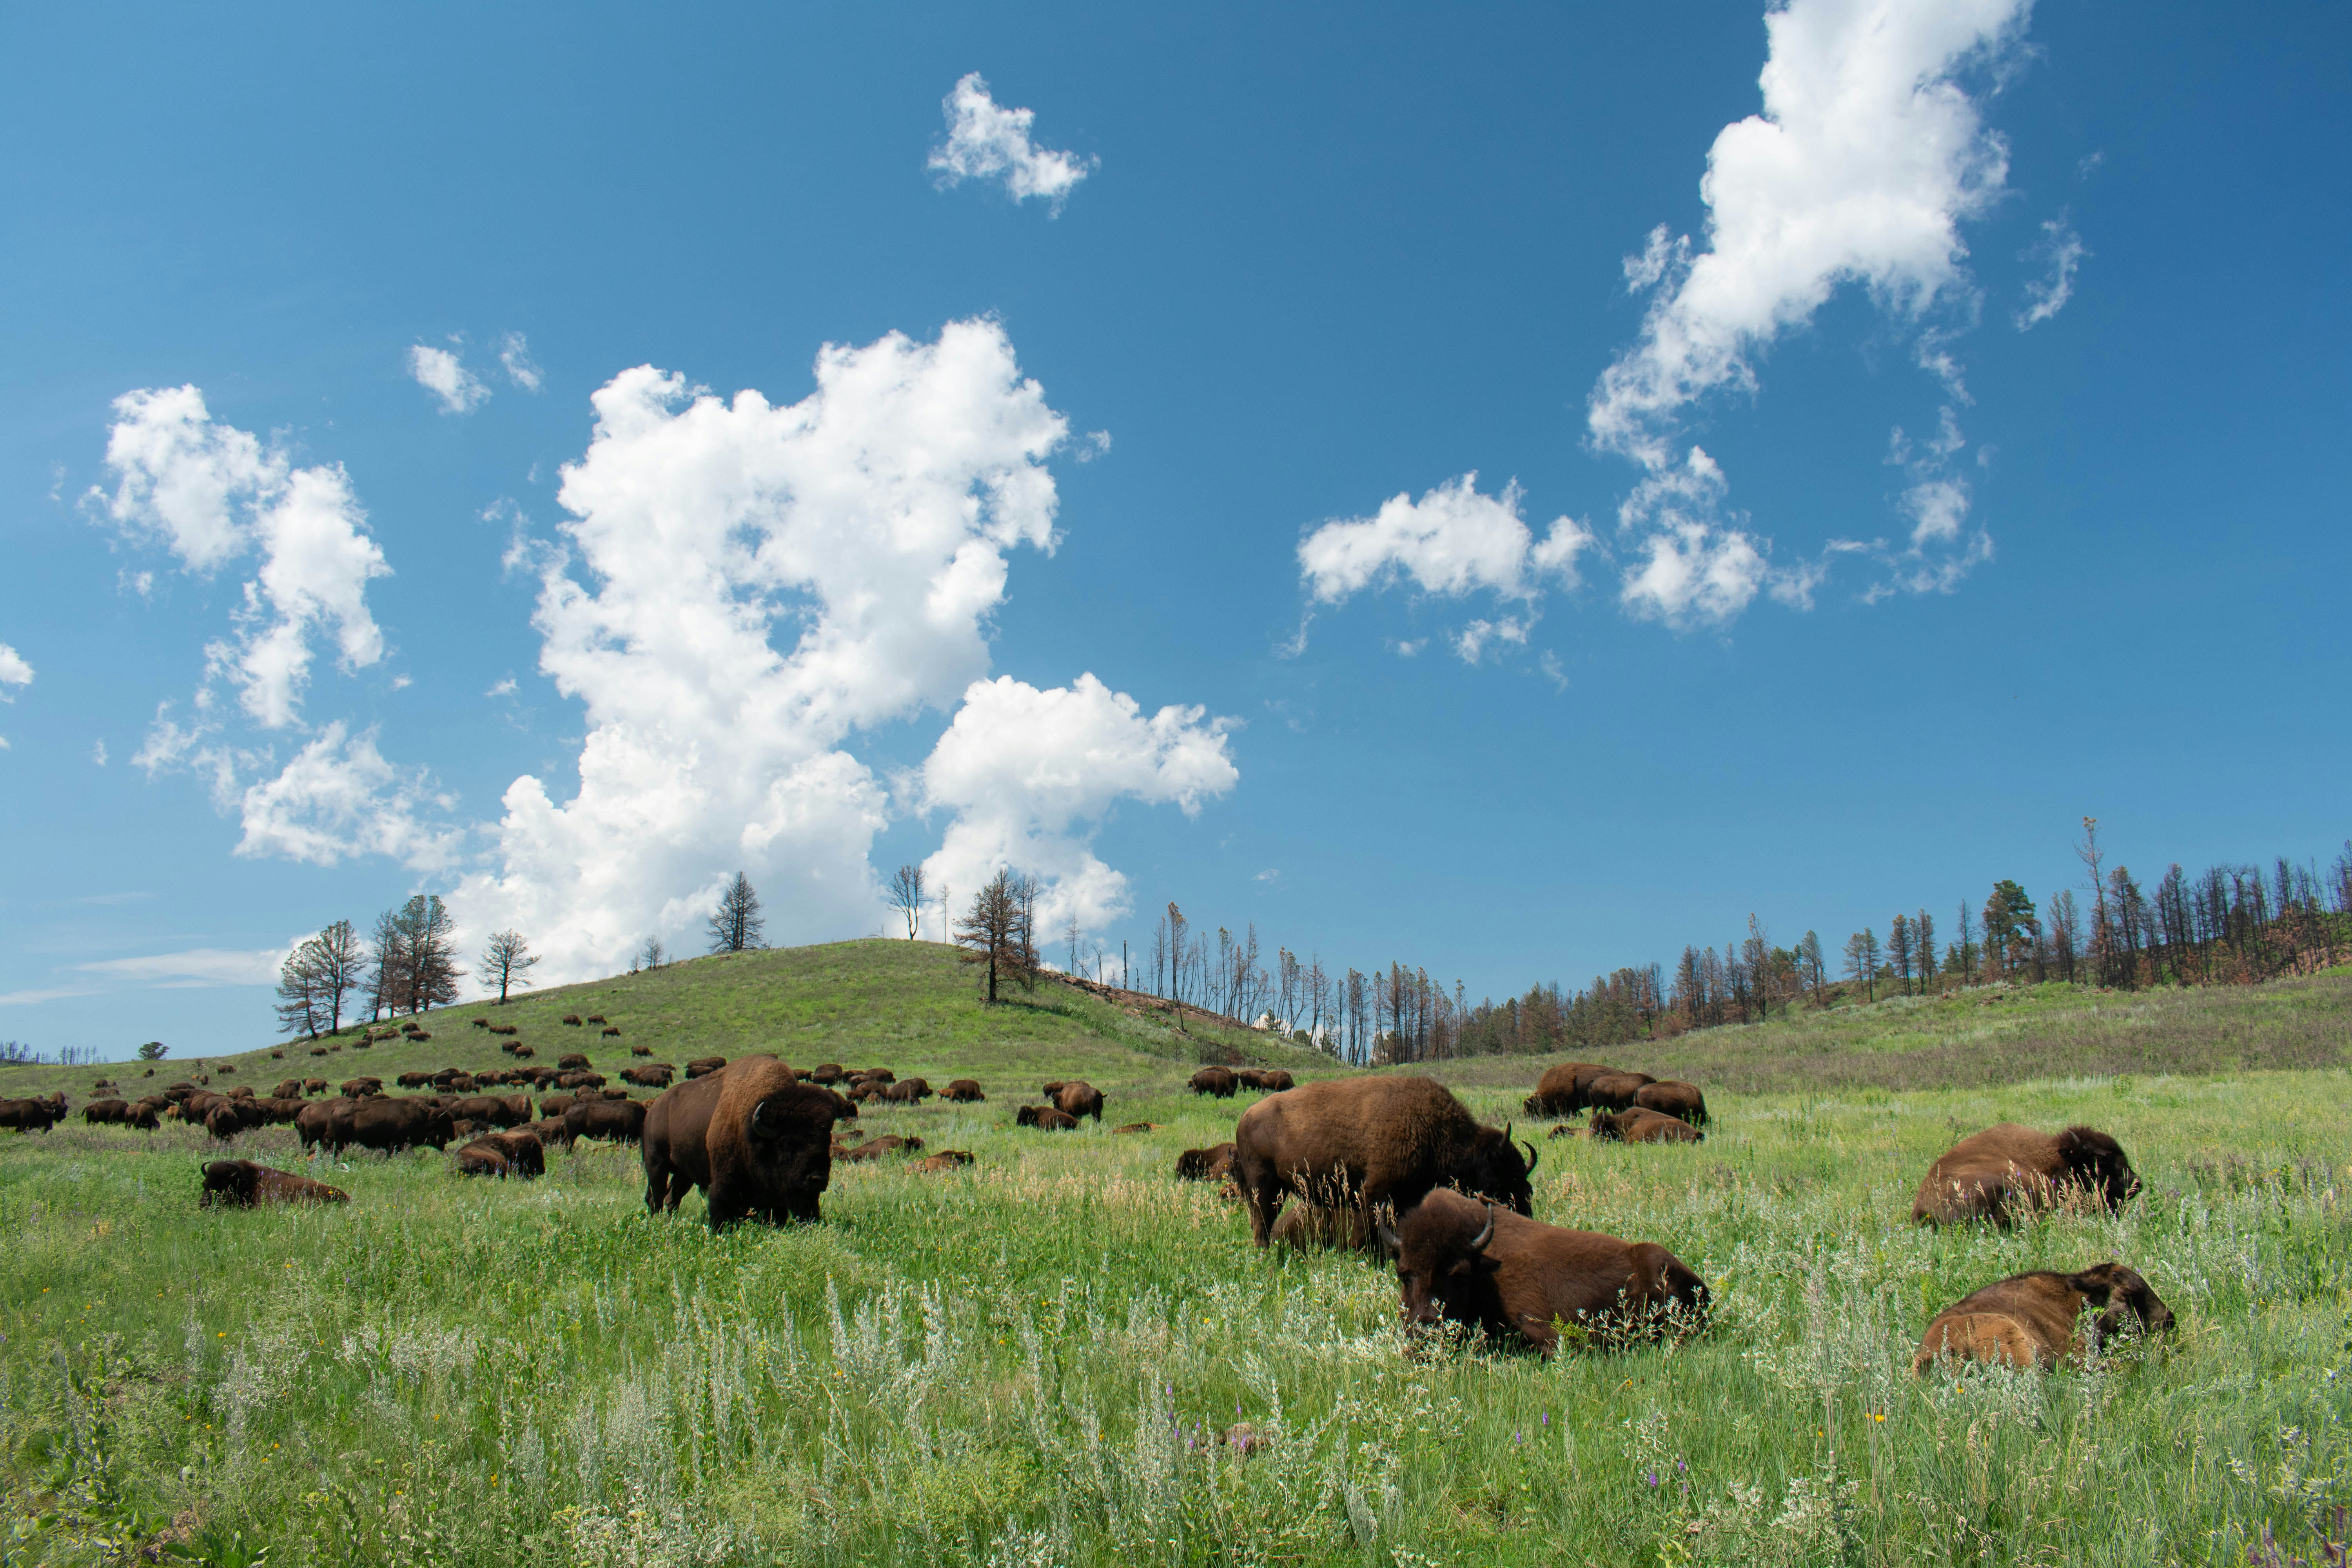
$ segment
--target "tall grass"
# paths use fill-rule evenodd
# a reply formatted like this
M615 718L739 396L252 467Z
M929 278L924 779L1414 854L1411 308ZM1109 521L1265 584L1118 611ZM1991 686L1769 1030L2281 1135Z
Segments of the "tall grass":
M1715 1326L1688 1343L1544 1360L1496 1344L1409 1345L1396 1331L1394 1280L1354 1257L1258 1254L1231 1205L1168 1174L1176 1150L1228 1135L1236 1107L1182 1096L1172 1067L1110 1110L1164 1125L1147 1136L1015 1131L1006 1102L868 1116L981 1157L966 1173L921 1178L898 1166L840 1167L820 1226L707 1233L698 1212L648 1217L629 1151L582 1149L534 1184L467 1184L431 1153L347 1161L348 1208L237 1213L195 1207L199 1135L74 1130L0 1142L0 1232L14 1241L0 1299L0 1428L14 1512L7 1561L89 1563L144 1542L220 1563L483 1564L1427 1563L2240 1563L2265 1523L2289 1552L2315 1557L2314 1519L2352 1495L2344 1071L2056 1080L2013 1088L1712 1097L1718 1124L1696 1148L1543 1142L1538 1217L1665 1243L1718 1288ZM2114 1257L2142 1269L2180 1317L2176 1338L2056 1374L1911 1378L1907 1358L1934 1310L1995 1277ZM2123 1139L2148 1188L2122 1215L2061 1215L2010 1231L1923 1232L1904 1220L1919 1172L1954 1137L1998 1119L2100 1124ZM1519 1083L1464 1089L1484 1116L1512 1113ZM1267 1441L1244 1452L1220 1438L1241 1421Z

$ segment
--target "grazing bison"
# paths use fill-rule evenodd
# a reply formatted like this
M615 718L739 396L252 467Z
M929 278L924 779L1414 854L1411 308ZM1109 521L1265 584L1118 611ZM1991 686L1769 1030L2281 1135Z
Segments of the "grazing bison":
M416 1089L430 1085L433 1081L433 1075L420 1071L409 1071L397 1075L396 1085L403 1089Z
M230 1102L222 1100L215 1101L205 1117L204 1124L209 1136L223 1142L232 1140L246 1129L244 1120Z
M331 1085L323 1079L310 1078L302 1080L301 1092L307 1096L325 1093Z
M479 1137L457 1150L455 1169L461 1174L528 1179L544 1174L544 1151L538 1138L527 1131L505 1131Z
M504 1129L518 1127L532 1119L530 1101L527 1096L518 1095L513 1097L477 1096L457 1099L449 1108L454 1115L470 1120L479 1124Z
M828 1086L837 1082L846 1076L844 1068L838 1063L822 1063L812 1070L810 1079L814 1083Z
M537 1139L543 1148L570 1147L575 1141L572 1132L561 1117L539 1120L529 1123L514 1131L530 1134Z
M717 1072L727 1065L727 1058L720 1057L707 1057L690 1061L685 1066L685 1076L689 1080L697 1079Z
M1187 1150L1179 1154L1175 1166L1175 1175L1180 1179L1210 1182L1221 1181L1232 1173L1236 1146L1230 1142L1206 1148Z
M1294 1088L1296 1084L1295 1077L1286 1069L1273 1068L1262 1070L1259 1074L1259 1087L1269 1092L1283 1092Z
M557 1065L561 1069L589 1069L593 1065L589 1058L583 1054L572 1053L559 1058Z
M606 1016L603 1015L588 1015L585 1022L601 1026L608 1022Z
M2021 1211L2052 1205L2075 1191L2107 1208L2118 1206L2138 1190L2139 1183L2120 1146L2111 1136L2084 1126L2070 1127L2054 1135L2004 1122L1961 1141L1934 1163L1916 1194L1912 1216L1915 1223L1948 1225L1988 1218L2006 1228Z
M380 1078L363 1077L346 1081L340 1086L340 1092L346 1098L357 1100L383 1094L383 1085Z
M13 1128L24 1132L41 1131L46 1133L62 1115L61 1108L46 1100L30 1099L26 1100L0 1100L0 1128Z
M1238 1081L1235 1074L1225 1067L1213 1065L1201 1068L1191 1076L1188 1085L1195 1094L1221 1098L1231 1098L1235 1094Z
M349 1141L369 1149L395 1152L420 1145L443 1150L455 1135L455 1116L446 1110L419 1099L393 1099L374 1097L354 1101L351 1115Z
M1702 1091L1695 1085L1676 1080L1661 1080L1643 1085L1635 1094L1633 1106L1682 1120L1695 1127L1704 1126L1710 1120Z
M950 1149L941 1151L921 1160L911 1163L908 1168L911 1171L923 1173L943 1173L974 1163L975 1156L968 1152Z
M559 1118L568 1111L577 1102L578 1097L570 1094L559 1093L543 1096L540 1105L540 1114L545 1118Z
M1542 1224L1442 1188L1431 1192L1391 1229L1381 1224L1378 1238L1396 1258L1402 1315L1415 1326L1433 1326L1444 1320L1479 1326L1491 1335L1516 1334L1547 1354L1556 1350L1562 1322L1608 1339L1664 1329L1696 1329L1706 1321L1709 1292L1699 1276L1664 1247Z
M564 1015L560 1021L562 1025L572 1026L581 1026L583 1020L578 1015Z
M156 1131L160 1126L160 1117L168 1103L159 1097L150 1096L130 1103L121 1119L121 1124L142 1131Z
M916 1104L934 1094L927 1081L919 1076L891 1084L882 1091L881 1098L893 1103Z
M986 1097L978 1082L970 1079L959 1079L950 1081L940 1096L949 1102L968 1103L985 1101Z
M603 1075L588 1070L570 1070L560 1073L554 1080L559 1087L566 1089L603 1089L606 1081Z
M1650 1075L1632 1072L1613 1071L1598 1076L1584 1084L1583 1094L1585 1107L1615 1111L1623 1110L1633 1107L1641 1089L1655 1081Z
M1585 1108L1584 1089L1595 1079L1611 1074L1615 1070L1601 1064L1572 1062L1556 1065L1545 1071L1534 1093L1523 1101L1523 1110L1529 1115L1550 1118L1570 1115Z
M1083 1081L1069 1081L1062 1084L1053 1096L1056 1108L1074 1119L1091 1115L1099 1124L1103 1115L1104 1099L1102 1093Z
M618 1075L624 1082L656 1089L665 1089L669 1086L673 1075L670 1068L665 1065L622 1069Z
M852 1076L881 1085L887 1086L897 1081L895 1073L892 1069L878 1067L862 1069Z
M607 1026L599 1032L602 1037L616 1037L621 1036L623 1032L619 1027Z
M305 1149L322 1146L331 1152L339 1150L352 1141L352 1120L357 1102L341 1098L306 1102L295 1120L296 1130Z
M1055 1108L1050 1107L1023 1106L1016 1111L1016 1125L1059 1131L1074 1130L1077 1125L1076 1118Z
M636 1142L641 1138L646 1117L646 1101L596 1100L577 1100L562 1116L574 1136L611 1142Z
M1589 1131L1593 1139L1631 1142L1697 1142L1705 1136L1696 1127L1678 1118L1638 1107L1615 1112L1594 1108Z
M273 1089L273 1098L299 1098L304 1092L304 1080L298 1079L290 1079L279 1081Z
M118 1098L91 1100L85 1108L85 1123L89 1124L121 1124L128 1121L129 1102Z
M656 1213L676 1209L689 1186L703 1188L713 1231L747 1216L771 1221L820 1218L819 1197L830 1183L833 1107L828 1091L795 1081L786 1067L772 1058L754 1057L667 1089L652 1105L642 1143L648 1208Z
M654 1053L651 1047L646 1045L632 1043L629 1048L632 1057L640 1058L648 1058Z
M1360 1233L1370 1234L1374 1206L1410 1207L1434 1187L1452 1184L1527 1213L1532 1202L1528 1179L1538 1157L1529 1144L1524 1161L1505 1130L1482 1126L1449 1090L1427 1078L1360 1076L1314 1082L1261 1100L1244 1112L1236 1126L1235 1174L1251 1207L1254 1239L1261 1248L1270 1244L1272 1226L1286 1197L1293 1193L1320 1203L1353 1202L1360 1214Z
M240 1159L210 1162L203 1167L200 1205L249 1207L265 1203L349 1203L349 1195L341 1190L312 1179Z
M2074 1274L2036 1271L2013 1276L1979 1289L1943 1310L1931 1321L1914 1357L1913 1372L1921 1374L1939 1360L2000 1363L2021 1370L2051 1368L2075 1358L2077 1320L2086 1307L2099 1310L2089 1329L2090 1348L2095 1350L2119 1332L2161 1333L2174 1328L2174 1316L2137 1271L2111 1260Z

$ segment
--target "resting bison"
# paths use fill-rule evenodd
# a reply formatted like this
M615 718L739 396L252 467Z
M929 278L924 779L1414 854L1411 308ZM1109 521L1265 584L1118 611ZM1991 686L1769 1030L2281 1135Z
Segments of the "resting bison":
M1649 1074L1614 1071L1598 1076L1587 1082L1583 1088L1584 1106L1615 1111L1632 1108L1641 1089L1655 1081Z
M950 1102L966 1103L985 1101L986 1097L977 1081L970 1079L960 1079L950 1081L940 1097Z
M1294 1194L1324 1204L1352 1203L1358 1209L1360 1233L1370 1234L1375 1205L1412 1206L1435 1187L1450 1184L1504 1203L1523 1215L1531 1207L1530 1175L1538 1156L1530 1144L1524 1161L1505 1130L1482 1126L1445 1088L1427 1078L1360 1076L1314 1082L1261 1100L1243 1113L1236 1126L1235 1175L1250 1205L1254 1240L1261 1248L1270 1244L1272 1227L1286 1196Z
M1523 1110L1532 1116L1560 1117L1585 1109L1584 1089L1592 1079L1612 1073L1615 1069L1599 1064L1573 1062L1556 1065L1545 1071L1535 1091L1523 1101Z
M61 1109L46 1100L0 1100L0 1128L14 1128L23 1132L47 1131L62 1115Z
M1179 1154L1174 1173L1179 1179L1210 1182L1220 1181L1232 1173L1236 1146L1230 1142L1206 1148L1187 1150Z
M835 1150L835 1158L859 1163L876 1160L888 1153L918 1152L923 1147L922 1140L916 1137L902 1137L896 1135L882 1135L852 1148Z
M1444 1189L1432 1191L1391 1229L1381 1224L1378 1237L1396 1258L1402 1315L1413 1326L1433 1326L1444 1320L1478 1326L1493 1336L1515 1333L1547 1354L1556 1350L1563 1321L1609 1340L1664 1328L1693 1330L1704 1325L1709 1291L1697 1274L1664 1247L1545 1225Z
M1158 1124L1148 1122L1132 1122L1111 1129L1112 1136L1143 1133L1157 1130Z
M1596 1109L1591 1113L1590 1131L1593 1139L1635 1142L1696 1142L1703 1140L1704 1134L1695 1126L1678 1118L1638 1107L1615 1112Z
M1961 1141L1934 1163L1916 1193L1912 1216L1915 1223L1949 1225L1987 1218L2006 1228L2021 1210L2048 1206L2078 1191L2105 1207L2117 1207L2137 1191L2139 1184L2120 1145L2109 1135L2084 1126L2071 1127L2054 1135L2004 1122Z
M1222 1098L1231 1098L1235 1094L1238 1081L1234 1072L1221 1066L1205 1066L1195 1071L1189 1080L1189 1086L1195 1094Z
M1077 1127L1077 1119L1054 1107L1023 1106L1016 1113L1016 1125L1047 1130L1068 1131Z
M225 1160L207 1163L203 1168L200 1205L251 1207L262 1203L317 1202L321 1203L349 1203L349 1195L341 1190L312 1179L270 1168L247 1160Z
M1053 1096L1056 1108L1065 1114L1073 1118L1091 1116L1098 1122L1103 1119L1104 1095L1083 1081L1069 1081L1062 1084Z
M468 1142L456 1152L456 1170L462 1174L529 1179L544 1174L544 1151L538 1138L526 1131L492 1133Z
M919 1076L891 1084L882 1091L881 1098L893 1103L916 1104L933 1094L927 1081Z
M2089 1329L2090 1348L2095 1349L2120 1331L2157 1333L2175 1326L2172 1313L2137 1271L2112 1260L2074 1274L2038 1271L2016 1275L1975 1291L1938 1314L1930 1323L1914 1357L1913 1373L1923 1373L1939 1359L2000 1363L2021 1370L2049 1369L2077 1355L2076 1323L2085 1306L2099 1310Z
M639 1142L647 1118L647 1102L598 1099L579 1100L563 1113L563 1121L575 1138L584 1137L612 1142Z
M958 1169L973 1163L975 1157L969 1152L955 1150L943 1150L939 1152L911 1163L908 1168L911 1171L923 1173L941 1173Z
M1695 1127L1704 1126L1709 1119L1703 1094L1696 1086L1676 1080L1660 1080L1644 1085L1635 1094L1633 1106L1682 1120Z
M740 1059L730 1068L670 1088L653 1102L642 1143L648 1209L657 1213L676 1208L690 1185L703 1188L713 1231L750 1215L771 1221L820 1218L819 1195L829 1185L834 1108L827 1091L795 1081L784 1065L770 1057Z

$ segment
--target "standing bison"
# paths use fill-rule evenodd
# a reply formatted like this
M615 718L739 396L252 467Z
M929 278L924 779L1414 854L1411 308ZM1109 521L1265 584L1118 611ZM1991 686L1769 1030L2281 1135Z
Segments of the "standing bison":
M341 1190L312 1179L263 1166L248 1160L225 1160L207 1163L203 1168L200 1205L251 1207L262 1203L313 1202L321 1203L349 1203L349 1195Z
M1523 1160L1506 1130L1482 1126L1452 1093L1429 1078L1360 1076L1313 1082L1263 1100L1243 1113L1236 1126L1234 1172L1249 1203L1255 1243L1266 1247L1281 1205L1291 1193L1323 1205L1352 1203L1359 1212L1358 1234L1370 1235L1376 1206L1411 1207L1435 1187L1451 1184L1506 1204L1519 1214L1529 1212L1536 1152L1530 1144Z
M2173 1314L2137 1271L2112 1260L2074 1274L2037 1271L2014 1276L1978 1290L1939 1313L1928 1327L1914 1357L1913 1373L1923 1373L1939 1360L2001 1363L2021 1370L2048 1370L2077 1355L2076 1324L2085 1306L2098 1310L2088 1333L2094 1350L2120 1331L2163 1332L2174 1327Z
M475 1139L456 1151L456 1170L461 1174L528 1179L544 1174L544 1150L539 1139L528 1131L497 1132Z
M1703 1093L1696 1086L1677 1080L1661 1080L1643 1085L1634 1095L1634 1107L1677 1118L1695 1127L1704 1126L1709 1119Z
M455 1117L449 1110L418 1099L396 1099L375 1096L355 1101L351 1114L349 1141L369 1149L394 1152L422 1144L441 1151L455 1136ZM318 1107L305 1106L305 1115Z
M1656 1081L1649 1075L1633 1072L1612 1071L1593 1078L1583 1085L1584 1103L1586 1107L1618 1111L1632 1108L1642 1089Z
M958 1103L983 1102L986 1097L978 1081L969 1079L958 1079L950 1082L940 1097L946 1100Z
M1668 1328L1694 1329L1703 1324L1709 1299L1699 1276L1664 1247L1546 1225L1444 1189L1432 1191L1391 1229L1381 1224L1379 1239L1396 1258L1402 1315L1411 1324L1426 1327L1448 1320L1482 1328L1491 1335L1514 1334L1548 1354L1557 1348L1561 1322L1610 1340Z
M1612 1073L1615 1070L1601 1064L1572 1062L1556 1065L1544 1073L1535 1092L1523 1101L1523 1110L1531 1116L1562 1117L1585 1108L1584 1089L1593 1079Z
M622 1142L640 1141L647 1118L646 1102L583 1098L563 1112L564 1123L574 1137Z
M23 1132L47 1131L63 1116L61 1108L46 1100L28 1099L25 1100L0 1100L0 1128L14 1128Z
M656 1213L676 1209L689 1186L704 1190L713 1231L747 1216L772 1222L819 1219L819 1196L829 1184L835 1106L828 1091L794 1080L789 1068L772 1057L751 1057L667 1090L651 1104L642 1139L647 1206Z
M919 1104L922 1100L931 1097L933 1092L925 1079L919 1076L891 1084L882 1091L880 1098L889 1102L904 1104Z
M1916 1193L1912 1216L1916 1224L1952 1225L1987 1218L2006 1228L2021 1212L2050 1206L2077 1192L2106 1208L2120 1206L2140 1185L2121 1147L2113 1137L2085 1126L2070 1127L2054 1135L2004 1122L1961 1141L1934 1163Z
M1201 1068L1191 1076L1189 1086L1195 1094L1221 1098L1231 1098L1235 1094L1238 1081L1234 1073L1224 1067L1213 1065Z
M1083 1081L1073 1080L1062 1083L1049 1092L1058 1110L1074 1119L1091 1116L1099 1123L1102 1120L1105 1100L1102 1093Z

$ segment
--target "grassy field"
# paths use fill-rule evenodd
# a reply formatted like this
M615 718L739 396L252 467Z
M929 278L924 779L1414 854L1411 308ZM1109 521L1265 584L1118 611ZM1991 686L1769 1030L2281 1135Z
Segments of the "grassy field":
M838 1167L821 1226L708 1234L696 1198L671 1219L646 1215L632 1151L583 1149L530 1184L467 1184L436 1154L350 1158L326 1174L355 1200L332 1211L200 1211L195 1167L216 1152L193 1130L0 1134L0 1228L16 1252L0 1291L0 1432L11 1509L0 1562L103 1563L142 1544L217 1563L2241 1563L2268 1525L2285 1561L2324 1557L2313 1525L2352 1495L2346 1089L2352 983L2339 976L2179 998L2044 993L1854 1009L1607 1053L1706 1083L1717 1123L1696 1148L1542 1142L1537 1217L1664 1242L1718 1287L1715 1326L1684 1345L1540 1358L1486 1343L1407 1352L1391 1276L1352 1257L1257 1254L1237 1209L1168 1173L1177 1150L1228 1136L1240 1102L1198 1102L1180 1087L1202 1042L1066 990L984 1013L939 950L865 942L668 971L542 996L506 1010L549 1061L563 1010L604 1011L667 1059L754 1049L982 1079L988 1104L867 1113L864 1125L976 1152L966 1173L922 1178L899 1166ZM1909 1377L1908 1356L1935 1310L2006 1273L2116 1258L2142 1270L2180 1318L2174 1340L2053 1376ZM1955 1138L1998 1120L2100 1125L2125 1142L2147 1191L2119 1216L2053 1216L2012 1231L1919 1232L1905 1221L1919 1172ZM1022 1089L1075 1072L1110 1094L1106 1123L1158 1122L1149 1134L1035 1134L1009 1126ZM428 1044L338 1054L330 1076L492 1059L457 1008ZM1545 1061L1486 1058L1436 1068L1485 1118L1511 1117ZM270 1160L299 1164L290 1131L246 1139ZM1266 1440L1244 1454L1218 1437L1239 1421ZM54 1077L79 1100L90 1072Z

